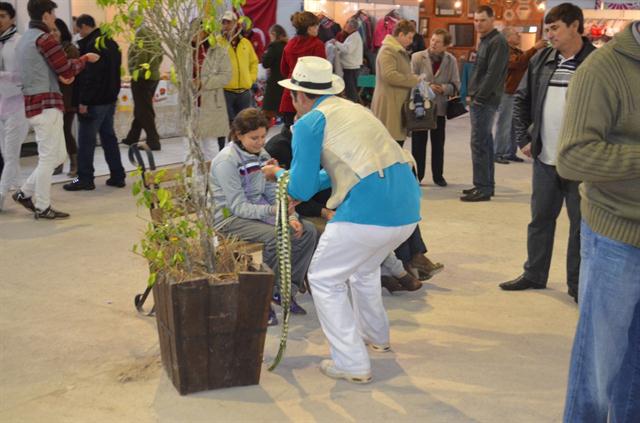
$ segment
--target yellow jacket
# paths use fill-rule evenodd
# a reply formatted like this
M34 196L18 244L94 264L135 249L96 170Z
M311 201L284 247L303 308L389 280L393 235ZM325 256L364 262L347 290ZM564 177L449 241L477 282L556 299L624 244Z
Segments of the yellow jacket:
M249 89L257 79L258 67L258 60L251 42L245 38L241 38L239 42L235 48L223 37L219 35L218 40L220 44L227 47L232 70L232 76L230 81L224 88L225 90L236 91L243 91Z

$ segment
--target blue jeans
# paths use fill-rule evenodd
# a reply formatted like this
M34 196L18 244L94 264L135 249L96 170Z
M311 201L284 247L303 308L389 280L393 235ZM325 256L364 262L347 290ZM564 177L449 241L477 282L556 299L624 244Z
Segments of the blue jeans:
M583 220L581 231L581 260L579 298L580 315L572 352L564 419L564 423L606 423L608 417L613 422L640 422L640 248L612 240L592 231Z
M83 182L92 182L94 178L94 167L93 165L97 134L99 134L106 161L110 171L111 178L116 181L124 181L125 177L125 172L121 160L120 152L114 128L115 103L106 105L94 105L88 106L88 113L84 115L79 114L78 157L78 178Z
M514 95L504 93L501 99L501 102L497 112L496 132L495 137L494 155L504 157L512 157L516 155L516 145L514 137L512 135L512 123L514 100Z
M473 185L481 192L486 195L490 195L494 189L495 185L494 173L495 169L492 128L496 113L497 107L472 103L470 107L471 133L471 146L473 169Z
M224 93L229 121L232 122L235 118L238 113L247 108L251 107L252 97L251 90L247 90L240 92L236 92L224 90Z

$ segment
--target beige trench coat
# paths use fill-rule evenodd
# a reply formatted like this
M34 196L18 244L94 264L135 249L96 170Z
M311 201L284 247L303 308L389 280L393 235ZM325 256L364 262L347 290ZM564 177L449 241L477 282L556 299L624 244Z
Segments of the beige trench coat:
M201 139L209 139L228 136L230 130L223 87L228 84L232 76L231 64L226 47L215 46L209 49L202 68L202 91L197 121L197 133Z
M392 35L386 35L381 48L378 53L376 61L376 83L371 108L375 116L379 118L395 140L402 141L406 138L407 132L403 124L402 113L402 105L408 97L411 88L417 86L419 81L417 76L412 74L410 58L408 53Z

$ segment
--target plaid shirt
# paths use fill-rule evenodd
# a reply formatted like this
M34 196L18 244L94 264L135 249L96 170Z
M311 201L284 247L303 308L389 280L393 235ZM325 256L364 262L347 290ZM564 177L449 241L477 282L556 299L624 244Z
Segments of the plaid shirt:
M49 32L48 28L40 23L31 22L29 27L36 27L46 32L36 40L36 47L43 56L51 68L57 75L67 79L74 77L84 69L86 63L86 59L82 57L79 59L68 60L61 46ZM26 117L30 118L41 114L44 109L55 108L64 112L64 103L62 94L59 92L48 92L32 95L24 95L25 111Z

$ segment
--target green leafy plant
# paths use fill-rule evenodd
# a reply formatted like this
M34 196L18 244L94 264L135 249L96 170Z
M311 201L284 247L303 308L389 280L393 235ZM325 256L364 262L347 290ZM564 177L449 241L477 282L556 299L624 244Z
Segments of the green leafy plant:
M202 84L198 82L207 75L200 75L200 66L195 62L205 41L214 46L222 26L218 19L226 9L243 6L245 0L96 0L98 5L109 8L114 13L111 21L100 26L105 37L123 37L140 50L150 54L150 60L164 55L171 63L170 78L177 89L182 130L188 142L188 155L186 163L193 168L193 178L183 178L185 189L198 223L187 228L168 226L166 235L170 235L179 230L189 234L188 240L197 238L204 266L208 273L216 273L214 239L212 235L214 226L213 207L208 188L207 167L200 145L204 134L200 134L197 127L198 100L201 94ZM168 257L165 251L156 251L148 245L142 245L142 252L155 267L165 264L171 266L188 266L189 259L177 252ZM172 203L170 194L161 190L151 193L137 187L146 206L157 200L156 206L168 213ZM141 77L148 79L151 75L149 63L142 63L133 72L132 78L137 79ZM145 42L145 37L136 41L135 33L144 27L157 43ZM145 233L145 239L151 237L153 246L159 239L155 231Z

